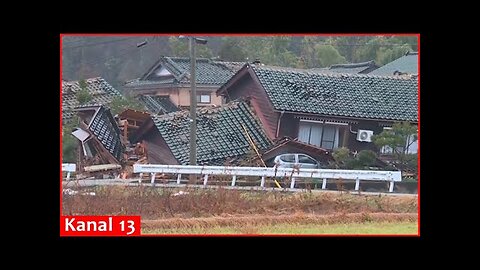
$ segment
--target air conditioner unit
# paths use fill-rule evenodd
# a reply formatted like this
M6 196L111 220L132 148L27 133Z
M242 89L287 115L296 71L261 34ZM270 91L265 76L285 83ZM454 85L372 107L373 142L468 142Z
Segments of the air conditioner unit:
M358 141L367 142L371 142L371 138L373 134L373 131L369 130L358 130L357 135L357 139Z

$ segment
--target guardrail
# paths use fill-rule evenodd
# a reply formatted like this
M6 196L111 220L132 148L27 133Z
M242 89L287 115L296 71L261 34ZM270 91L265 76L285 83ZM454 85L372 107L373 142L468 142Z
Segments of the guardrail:
M72 163L63 163L62 166L62 172L67 172L66 180L69 180L70 178L71 172L75 172L76 170L76 164Z
M394 182L401 182L401 172L397 171L378 171L356 170L317 169L272 168L266 167L239 167L217 166L200 166L178 165L137 164L134 164L133 173L140 173L140 184L144 173L151 173L151 182L153 185L156 174L160 173L169 174L177 174L177 184L180 184L182 174L204 175L203 185L207 186L209 175L213 175L232 176L231 186L235 186L237 176L256 176L261 177L260 186L264 188L265 182L265 177L287 177L291 178L290 188L294 190L296 178L316 178L323 179L322 189L326 189L327 179L355 180L355 191L359 190L360 181L385 181L390 182L389 192L393 192Z

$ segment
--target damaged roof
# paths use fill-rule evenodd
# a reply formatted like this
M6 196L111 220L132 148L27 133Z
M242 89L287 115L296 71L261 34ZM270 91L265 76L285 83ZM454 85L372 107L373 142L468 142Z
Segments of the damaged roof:
M261 85L264 89L274 108L279 111L285 111L336 116L381 120L410 121L417 122L418 116L418 81L417 76L374 76L367 74L344 74L311 72L304 70L250 64L244 68L250 68L257 77ZM216 93L220 94L226 90L223 85Z
M179 109L171 100L169 96L147 95L141 95L139 98L140 101L144 103L149 112L157 114L165 114L173 112L179 111Z
M395 75L399 72L405 74L418 74L418 52L407 52L405 55L391 62L384 65L384 66L380 67L369 74L380 75Z
M125 84L126 87L134 87L153 84L167 84L190 83L190 58L186 57L170 57L162 56L141 78L130 81ZM231 62L215 61L205 58L196 58L196 84L221 85L233 76L245 63L239 62Z
M93 110L95 111L92 117L87 124L89 132L93 135L100 141L103 147L118 161L122 160L122 155L124 151L124 148L121 142L120 131L115 120L112 115L109 108L101 105L84 105L75 107L74 110L78 112L82 111L86 111Z
M101 77L97 77L95 78L90 78L85 80L87 86L86 88L88 92L92 97L92 100L85 105L101 104L105 105L110 103L115 97L122 97L122 95L114 88ZM79 81L62 81L62 120L65 121L70 119L74 115L73 108L80 105L75 94L79 91L81 91Z
M242 156L248 153L252 150L242 125L244 125L255 144L258 149L265 149L271 145L271 142L250 108L244 101L235 101L221 107L213 108L202 108L197 110L197 164L202 165L223 165L227 158ZM155 125L167 144L173 154L180 164L185 165L189 163L189 153L190 129L189 112L185 111L178 112L160 116L156 115L151 116Z
M373 60L370 61L358 63L338 64L330 66L331 67L321 69L315 68L310 69L311 71L322 72L348 73L353 74L365 74L370 72L378 67Z

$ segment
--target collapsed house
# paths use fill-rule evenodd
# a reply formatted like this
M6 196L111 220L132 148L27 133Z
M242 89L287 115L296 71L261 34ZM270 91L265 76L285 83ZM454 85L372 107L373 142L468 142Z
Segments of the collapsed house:
M374 76L367 74L345 74L312 72L308 70L251 64L247 64L217 91L217 95L223 96L228 102L242 98L250 98L250 102L270 139L273 140L284 137L298 138L299 141L326 149L330 151L342 147L346 147L353 151L369 150L376 151L384 151L373 144L372 136L392 127L394 123L406 121L415 126L418 122L418 77L414 75L396 76ZM412 137L408 143L408 153L417 153L417 143Z
M119 173L124 162L124 154L125 148L121 141L120 131L115 120L107 107L100 105L86 105L77 107L73 110L78 114L80 120L77 128L73 130L72 135L79 140L78 160L77 169L79 173L88 176L98 173L115 174Z
M123 97L120 93L102 78L97 77L95 78L90 78L85 80L86 85L85 89L92 99L83 105L101 104L108 105L111 101L117 97ZM78 100L77 94L82 91L82 87L79 81L62 81L62 123L65 123L72 118L75 113L73 109L81 104Z
M245 157L252 153L253 145L260 151L264 150L271 146L272 142L267 136L255 114L250 108L246 101L235 101L218 108L201 108L197 110L197 165L236 165ZM141 126L132 142L140 142L145 146L148 163L179 165L189 165L190 137L190 129L191 121L188 111L180 111L164 115L154 115Z

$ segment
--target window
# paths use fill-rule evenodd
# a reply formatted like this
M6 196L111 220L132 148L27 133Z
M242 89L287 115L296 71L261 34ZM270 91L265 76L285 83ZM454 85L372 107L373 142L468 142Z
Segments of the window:
M280 157L281 160L285 162L288 162L295 163L295 156L293 155L284 155Z
M311 158L307 156L303 155L298 155L299 164L300 163L313 164L317 164L317 162Z
M197 94L196 98L198 103L211 103L210 94L204 93L200 93L202 94Z
M300 121L298 140L304 142L321 147L327 149L334 149L339 147L340 136L339 127L334 125L330 125L318 123L304 121Z

